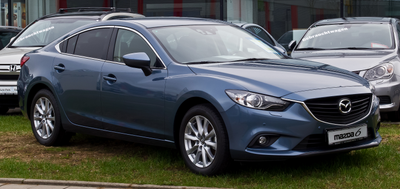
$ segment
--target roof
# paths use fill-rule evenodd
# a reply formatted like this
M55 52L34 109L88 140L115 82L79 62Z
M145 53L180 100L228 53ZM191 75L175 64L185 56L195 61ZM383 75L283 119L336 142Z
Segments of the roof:
M341 18L325 19L312 24L316 26L321 25L341 24L350 23L391 23L393 19L394 18L384 17L344 17L346 18Z
M127 18L122 20L129 22L133 22L138 23L142 25L147 28L151 28L167 26L173 26L194 25L208 25L213 24L217 25L219 24L223 24L234 25L232 24L224 21L200 18L184 17L147 17L143 18L139 18L131 19ZM162 22L159 21L162 20Z

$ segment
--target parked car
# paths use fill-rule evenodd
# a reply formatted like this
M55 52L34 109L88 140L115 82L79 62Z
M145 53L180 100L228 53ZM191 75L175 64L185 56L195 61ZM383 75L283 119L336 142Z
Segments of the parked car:
M287 55L287 52L285 48L280 44L262 27L256 24L239 22L232 22L238 26L244 28L258 36L267 42L272 45L276 48L282 53L286 55Z
M0 26L0 51L3 48L8 44L12 37L16 36L22 29L22 28L11 26Z
M277 42L283 46L290 56L291 52L291 51L288 47L289 43L294 40L294 41L299 42L299 41L305 33L308 30L304 29L298 29L294 30L291 30L284 33L277 41Z
M24 54L30 51L43 47L66 33L80 26L94 22L122 18L131 18L144 17L143 15L132 13L131 14L130 9L116 9L112 7L101 8L75 8L61 9L56 13L42 17L33 22L20 33L16 37L13 41L0 51L0 114L5 114L8 110L10 108L18 107L18 100L16 86L20 68L19 63Z
M400 29L399 20L394 18L358 17L354 18L342 18L322 20L313 24L304 36L302 40L293 51L292 57L321 62L327 64L351 71L370 81L376 88L376 94L380 99L380 111L390 113L392 120L400 120L399 106L400 102L400 79L399 40L399 35Z
M21 60L21 70L18 82L18 92L22 113L30 119L33 132L38 142L48 146L61 144L68 141L72 132L82 132L95 135L179 149L186 164L193 172L208 175L216 174L225 169L230 159L251 161L276 160L341 152L378 146L382 140L379 132L380 118L377 99L369 82L356 74L335 67L309 61L290 59L245 30L222 21L191 18L173 18L163 17L100 22L84 26L65 35L43 48L26 54Z

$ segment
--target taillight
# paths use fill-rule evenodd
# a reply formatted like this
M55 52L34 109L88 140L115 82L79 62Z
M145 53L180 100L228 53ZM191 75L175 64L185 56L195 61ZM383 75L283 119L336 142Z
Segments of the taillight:
M23 56L21 59L20 63L20 67L21 67L28 61L30 57L28 56Z

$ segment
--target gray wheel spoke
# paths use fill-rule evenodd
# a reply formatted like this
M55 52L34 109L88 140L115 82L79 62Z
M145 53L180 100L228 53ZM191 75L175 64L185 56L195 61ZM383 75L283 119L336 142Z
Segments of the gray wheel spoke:
M43 113L42 113L43 115L46 111L46 110L45 107L46 109L45 104L45 100L42 99L44 98L40 98L40 105Z
M194 145L193 147L186 151L187 153L187 155L189 155L196 151L198 149L198 145Z
M47 99L45 99L45 112L44 110L45 114L48 114L50 109L51 104L50 106L49 103L50 105L50 101Z
M39 117L39 116L40 115L34 115L34 120L41 120L43 118Z
M53 121L47 120L47 124L48 126L51 130L52 133L54 129L54 126L52 122Z
M205 136L205 139L208 140L213 137L215 137L215 130L213 130Z
M217 143L209 141L205 141L205 142L207 146L211 146L212 148L216 150L217 148Z
M197 137L198 135L198 130L194 127L193 126L193 125L190 121L187 126L189 126L190 129L194 132Z
M211 162L214 160L214 155L212 153L210 148L208 147L205 148L208 158L209 158Z
M203 163L203 167L205 168L208 164L207 163L206 152L204 146L201 151Z
M39 112L42 116L44 113L40 105L38 104L36 104L35 107L36 110L39 111Z
M203 136L203 127L200 116L198 116L194 117L196 118L196 122L198 130L200 136Z
M37 130L38 130L44 127L43 126L42 122L41 121L39 124L35 124L36 131Z
M201 151L199 150L198 150L195 157L193 161L194 164L197 164L200 160L201 155Z
M48 117L47 120L54 121L55 121L55 118L53 117Z
M200 140L196 137L188 134L185 134L185 139L188 140L194 141L198 141Z

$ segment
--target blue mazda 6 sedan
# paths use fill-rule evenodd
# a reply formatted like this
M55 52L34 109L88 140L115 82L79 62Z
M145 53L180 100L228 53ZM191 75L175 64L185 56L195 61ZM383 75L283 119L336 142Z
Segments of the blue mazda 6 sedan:
M33 132L38 142L46 146L59 145L68 141L73 133L78 132L179 149L186 164L193 172L205 175L214 175L224 170L231 160L246 161L284 160L290 158L342 152L378 146L382 139L378 132L380 122L378 98L374 94L374 88L364 79L354 73L324 64L302 60L290 59L248 32L234 25L221 21L190 18L145 18L139 19L106 21L83 26L65 35L43 48L26 54L21 60L21 69L18 85L19 104L24 115L30 119Z

